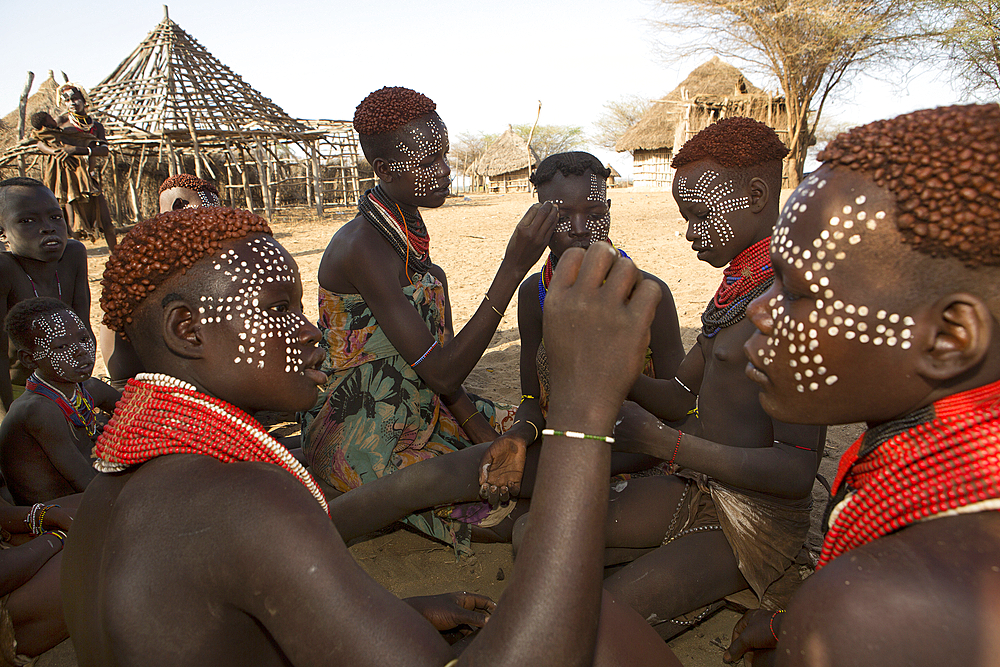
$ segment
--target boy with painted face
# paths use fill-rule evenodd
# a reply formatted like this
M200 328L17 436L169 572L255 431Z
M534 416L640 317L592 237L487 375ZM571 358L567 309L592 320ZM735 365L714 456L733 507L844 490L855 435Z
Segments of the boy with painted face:
M64 556L62 575L66 617L80 665L371 665L678 664L641 619L622 605L601 605L601 534L607 498L594 480L607 476L609 449L603 442L581 449L579 441L557 436L544 443L537 504L539 539L529 537L501 607L478 595L462 593L401 601L377 585L354 561L326 512L326 501L311 475L247 413L261 409L300 410L312 405L325 378L319 331L301 314L302 287L294 260L272 237L265 221L249 212L223 208L197 208L162 214L131 229L108 261L102 305L109 327L127 334L149 372L129 381L114 417L94 449L102 472L84 494ZM578 401L583 378L600 377L609 404L620 402L639 369L659 291L648 287L628 261L619 261L606 246L567 256L552 282L553 426L607 437L616 413ZM459 657L437 632L465 624L484 628ZM584 320L616 333L612 341L576 332ZM574 507L567 520L564 505Z
M749 613L738 626L726 659L737 659L748 649L777 648L776 665L906 664L911 665L995 665L1000 612L996 604L1000 581L1000 500L1000 197L997 165L1000 152L1000 107L984 104L923 110L841 133L818 157L824 164L798 187L784 208L769 250L776 274L774 286L747 309L759 331L747 342L748 375L760 385L763 409L780 420L830 424L865 421L869 428L841 458L825 520L827 531L817 572L800 587L785 613Z
M69 238L62 208L50 190L39 181L28 178L12 178L0 182L0 237L7 243L7 251L0 253L0 318L5 319L10 309L20 301L41 296L57 298L71 308L89 331L90 289L87 274L87 258L85 245ZM0 331L0 346L8 351L8 371L0 374L0 401L4 415L14 399L14 386L18 386L18 395L31 371L22 364L16 347L8 343L6 331Z
M0 469L16 504L29 504L43 502L83 491L95 474L88 459L99 428L98 409L111 413L120 394L108 385L91 376L94 367L96 348L93 336L78 316L61 301L50 298L38 298L19 302L9 313L6 322L7 335L18 351L22 364L33 372L26 380L26 391L14 401L8 414L0 425Z
M336 232L319 265L320 326L328 356L323 368L331 375L317 408L303 418L303 450L317 476L338 492L347 492L412 464L457 451L476 443L491 442L512 423L514 411L468 395L461 386L490 343L516 288L546 246L557 218L554 204L533 205L514 230L501 264L479 307L460 332L454 334L445 272L431 261L430 238L418 208L443 206L449 191L448 134L432 100L412 90L398 87L378 89L359 104L353 121L365 154L380 183L361 198L359 215ZM473 506L447 507L408 516L405 521L425 533L466 550L474 527L486 519L490 507L478 502ZM374 504L388 508L388 502L376 500Z
M748 587L760 598L792 562L806 539L810 521L811 492L826 436L823 427L790 425L765 413L758 402L758 387L746 377L742 349L755 327L744 315L745 307L774 280L767 251L777 215L783 157L788 151L772 129L748 118L729 118L705 128L683 146L675 158L674 198L688 225L687 237L700 259L725 270L722 284L702 315L702 332L673 377L665 379L639 378L649 387L641 408L627 402L616 430L617 448L656 456L679 466L678 474L630 480L622 492L613 491L608 527L608 564L632 561L607 579L605 586L650 621L665 638L674 635L685 626L674 618ZM683 419L697 400L697 415L678 430L660 422Z

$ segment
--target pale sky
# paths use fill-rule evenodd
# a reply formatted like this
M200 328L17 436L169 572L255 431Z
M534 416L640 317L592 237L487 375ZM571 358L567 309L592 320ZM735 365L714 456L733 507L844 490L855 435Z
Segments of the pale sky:
M541 124L581 125L588 134L606 102L634 94L657 99L670 91L705 57L686 63L666 63L657 55L655 40L664 37L648 24L658 4L655 0L422 0L343 1L172 0L169 17L262 94L270 98L293 117L351 119L355 106L370 92L385 85L405 85L432 97L453 136L463 131L499 133L509 124L533 123L539 99L542 103ZM28 69L35 72L37 86L52 68L89 88L111 73L163 17L162 4L137 0L105 0L90 5L54 0L40 4L1 0L0 44L4 45L4 66L0 72L0 114L15 109ZM946 79L924 74L905 87L862 77L828 106L829 116L836 121L859 124L921 108L953 103L959 100ZM629 155L594 151L625 173L631 172ZM748 78L759 87L775 90L775 83L747 71Z

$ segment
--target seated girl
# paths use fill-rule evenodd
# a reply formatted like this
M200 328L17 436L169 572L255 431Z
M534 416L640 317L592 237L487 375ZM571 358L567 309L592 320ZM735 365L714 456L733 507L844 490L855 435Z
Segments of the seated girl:
M543 161L532 177L541 203L556 206L559 215L549 245L551 252L543 270L525 279L519 289L518 316L521 339L521 380L523 396L510 428L490 443L471 448L442 460L428 461L334 501L330 508L336 524L346 540L382 527L418 509L482 497L495 506L503 503L505 518L479 524L472 536L485 541L509 540L514 521L526 511L534 483L538 447L528 447L540 440L548 394L548 369L542 338L542 315L548 282L559 257L570 247L588 248L595 241L607 241L610 228L610 201L606 196L606 181L609 171L592 154L575 152L553 155ZM676 311L668 286L654 276L643 272L644 277L658 283L663 296L657 310L646 360L646 372L672 378L683 356ZM651 467L657 460L643 455L615 454L612 458L612 473L631 472ZM507 504L517 497L523 501Z
M449 147L447 130L430 98L406 88L384 88L369 95L357 108L353 122L379 183L362 197L359 215L336 232L326 250L319 268L320 327L328 353L323 369L331 376L314 409L303 416L303 451L315 476L337 491L347 492L414 463L463 449L474 443L491 442L511 423L513 410L497 409L491 402L467 395L461 385L484 353L519 282L542 254L555 225L556 209L551 203L532 206L513 232L503 261L477 312L459 333L453 333L445 272L430 260L430 239L418 207L441 207L450 191L450 171L446 158ZM483 503L408 516L405 522L464 551L471 537L470 526L485 517L489 508Z

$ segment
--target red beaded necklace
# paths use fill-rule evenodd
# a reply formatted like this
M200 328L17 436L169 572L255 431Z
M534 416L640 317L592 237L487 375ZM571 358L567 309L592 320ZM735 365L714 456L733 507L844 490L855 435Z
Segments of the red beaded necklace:
M163 374L141 374L128 382L111 420L98 440L94 450L97 460L94 467L102 473L119 472L159 456L181 453L192 453L210 456L226 463L236 461L262 461L282 467L298 479L311 493L328 515L329 511L325 498L312 477L295 458L247 413L223 401L197 391L193 385Z
M903 419L876 427L863 434L841 458L833 489L833 505L818 567L822 567L841 554L914 523L939 516L1000 509L1000 386L999 382L947 397Z

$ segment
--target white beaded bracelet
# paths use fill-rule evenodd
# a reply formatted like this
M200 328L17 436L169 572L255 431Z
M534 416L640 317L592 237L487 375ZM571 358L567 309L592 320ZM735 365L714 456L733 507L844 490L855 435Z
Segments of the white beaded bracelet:
M608 436L601 436L585 434L581 432L567 431L558 431L547 428L541 431L543 436L561 436L578 439L588 439L602 441L611 444L615 442L614 437Z

